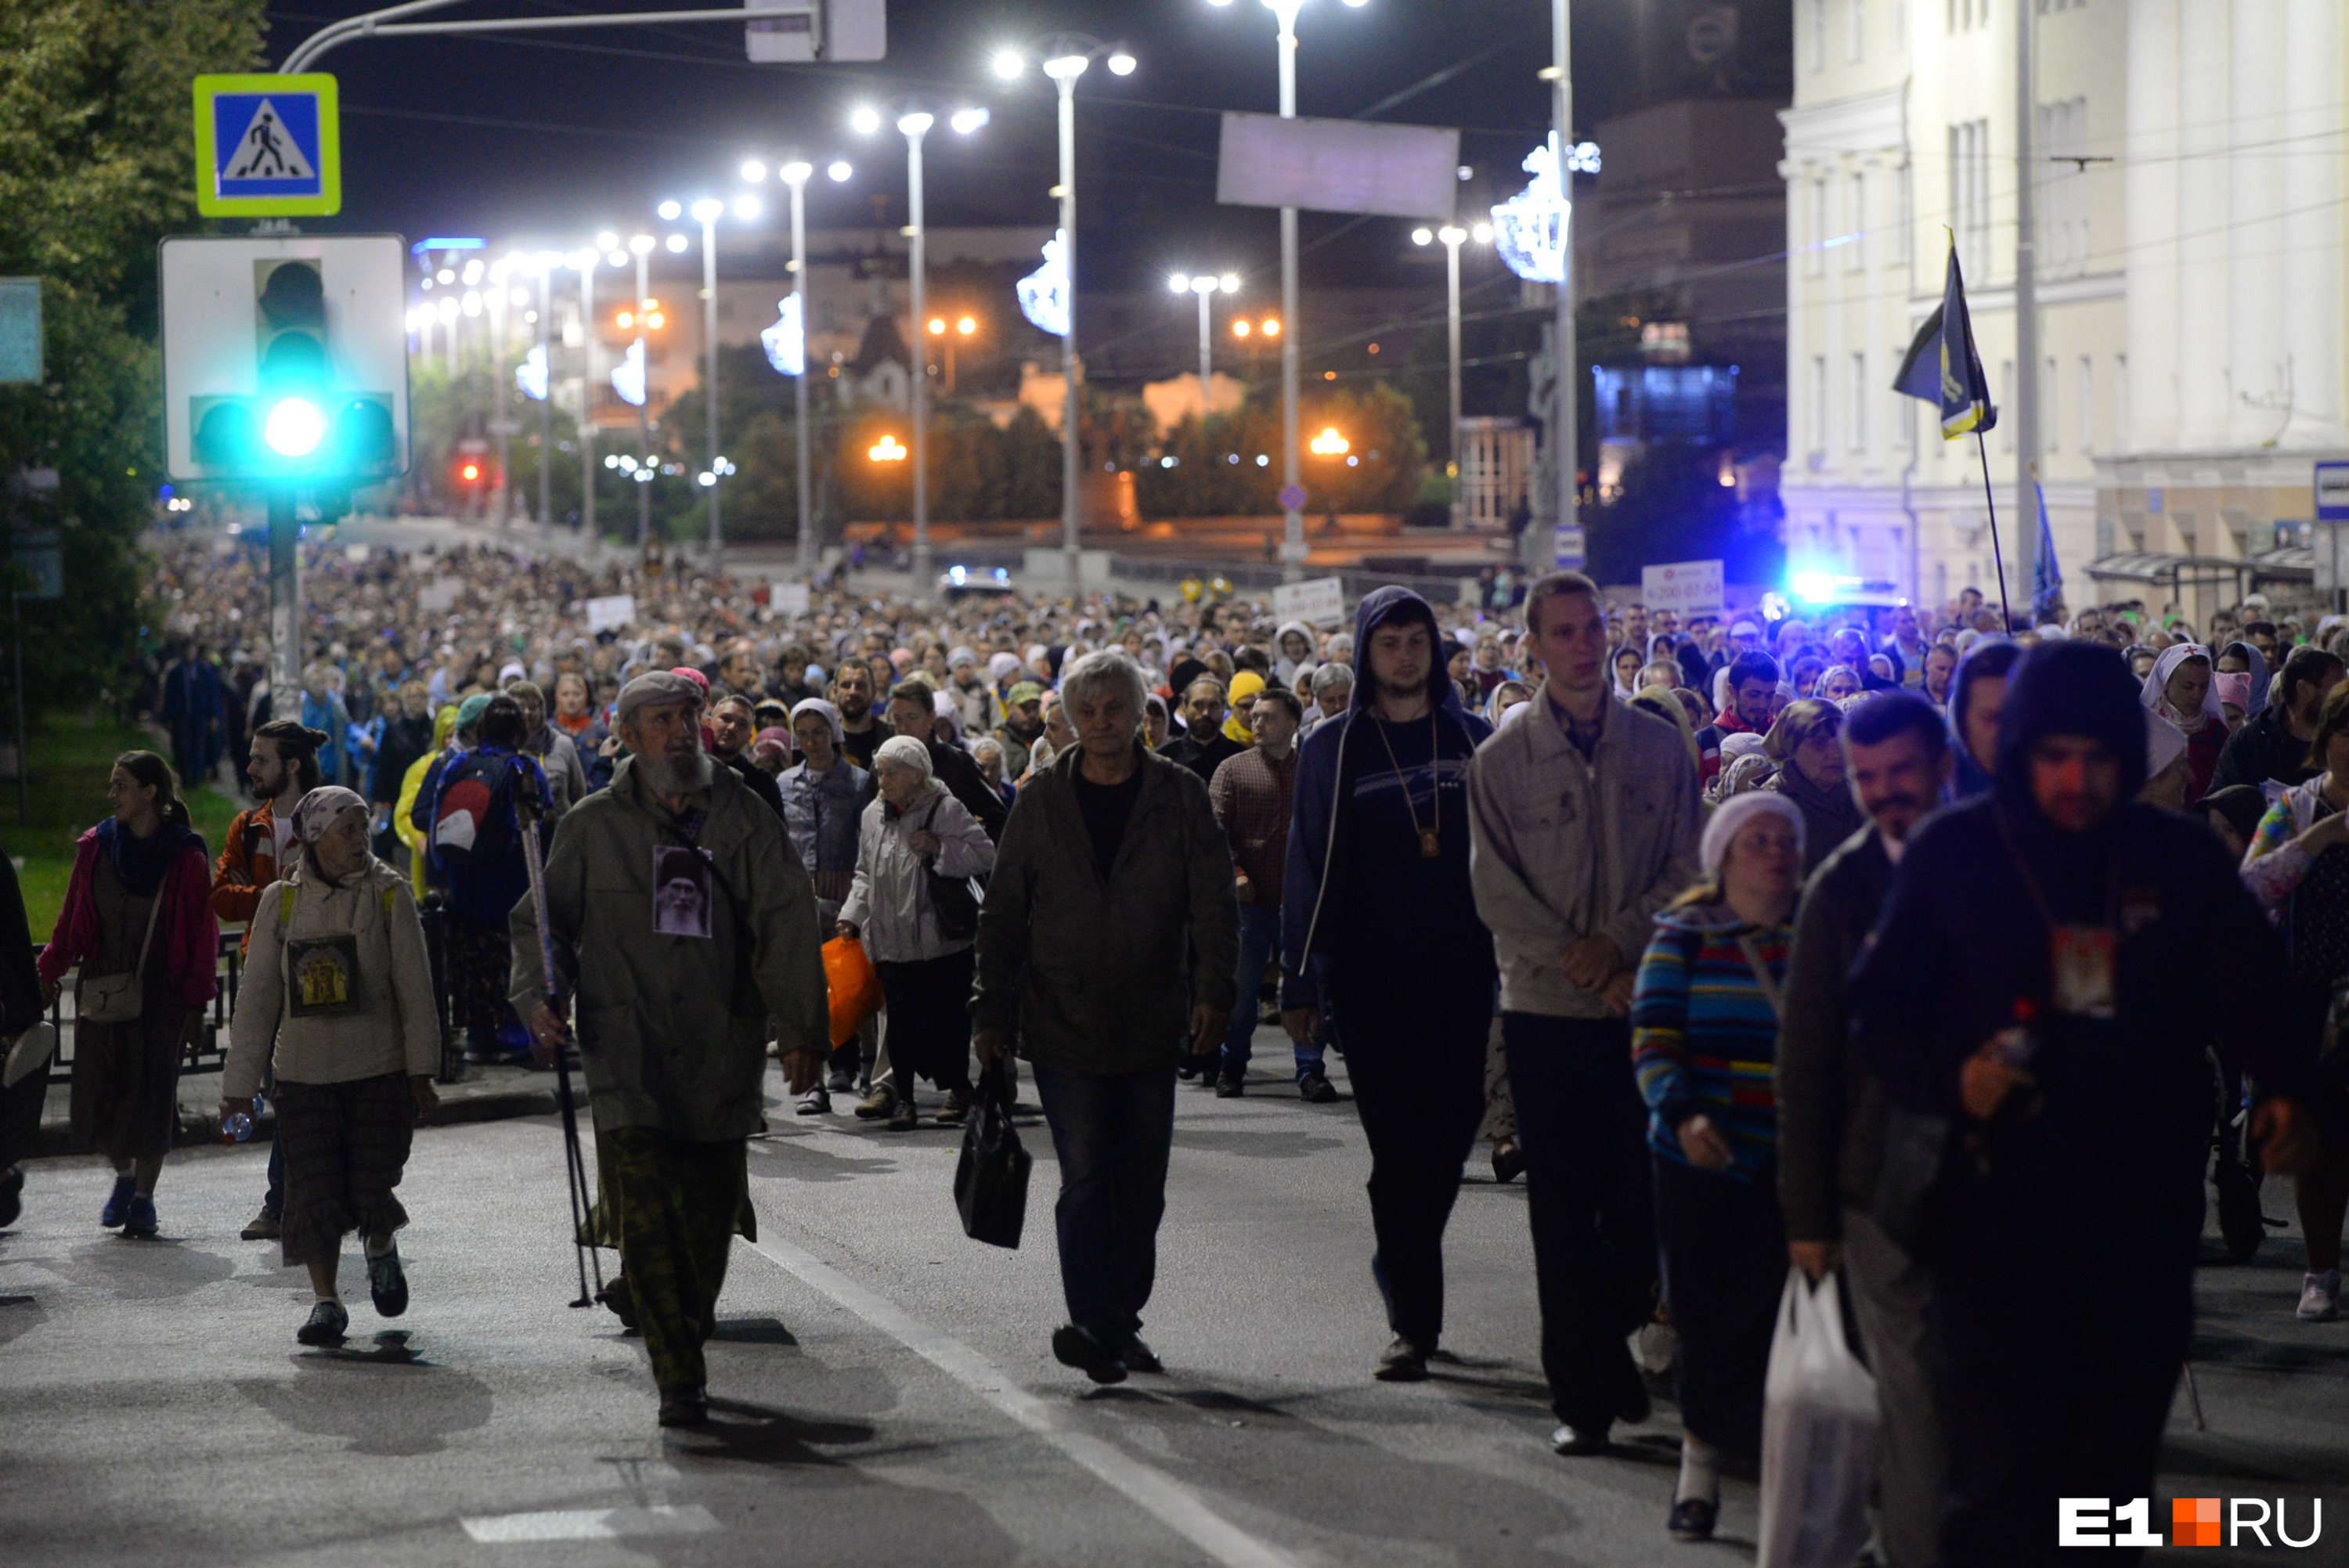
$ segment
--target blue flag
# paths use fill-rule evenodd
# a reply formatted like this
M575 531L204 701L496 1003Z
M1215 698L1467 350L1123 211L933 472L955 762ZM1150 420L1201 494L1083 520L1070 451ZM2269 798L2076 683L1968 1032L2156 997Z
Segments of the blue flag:
M1896 375L1893 390L1937 405L1942 431L1945 440L1995 428L1997 412L1990 400L1986 377L1972 338L1959 261L1952 242L1948 255L1943 302L1921 325Z
M2052 619L2061 600L2063 584L2043 487L2034 476L2033 486L2038 511L2039 541L2033 566L2033 616L2034 623L2043 624Z

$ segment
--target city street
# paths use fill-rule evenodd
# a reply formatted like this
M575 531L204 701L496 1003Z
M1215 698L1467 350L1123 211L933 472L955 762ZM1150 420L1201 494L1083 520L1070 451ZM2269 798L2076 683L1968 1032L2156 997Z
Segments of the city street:
M1450 1357L1424 1386L1381 1386L1366 1375L1386 1336L1369 1277L1364 1144L1350 1105L1311 1109L1260 1072L1240 1101L1182 1087L1158 1289L1146 1329L1170 1372L1101 1391L1050 1359L1046 1335L1062 1318L1050 1221L1056 1174L1040 1122L1025 1134L1038 1159L1024 1246L1006 1254L961 1237L948 1191L960 1135L938 1129L895 1135L843 1116L800 1119L781 1102L750 1157L761 1240L737 1244L710 1360L716 1421L706 1432L662 1434L641 1350L605 1311L573 1311L557 1122L548 1117L423 1132L403 1188L412 1308L394 1325L374 1316L352 1252L344 1270L353 1335L339 1353L295 1346L309 1292L269 1244L234 1239L261 1192L263 1150L201 1150L175 1159L160 1187L160 1240L126 1243L96 1226L107 1179L94 1160L31 1164L24 1220L0 1238L0 1531L11 1565L134 1563L619 1565L642 1563L1626 1564L1748 1561L1756 1523L1751 1480L1730 1482L1715 1542L1681 1548L1664 1535L1679 1429L1668 1404L1611 1459L1563 1461L1548 1453L1523 1186L1493 1186L1480 1150L1451 1230ZM2293 1322L2300 1243L2280 1232L2254 1267L2208 1269L2197 1362L2206 1432L2180 1397L2172 1422L2164 1491L2308 1494L2349 1470L2342 1326Z

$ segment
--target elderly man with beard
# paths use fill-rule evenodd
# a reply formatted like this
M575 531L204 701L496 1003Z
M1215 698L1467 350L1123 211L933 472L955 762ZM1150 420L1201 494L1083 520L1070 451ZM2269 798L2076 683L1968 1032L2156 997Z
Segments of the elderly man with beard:
M1815 1279L1845 1265L1880 1405L1878 1555L1889 1568L1929 1568L1935 1560L1943 1480L1943 1448L1927 1361L1926 1320L1932 1292L1925 1268L1878 1225L1870 1212L1882 1162L1888 1109L1883 1088L1851 1043L1846 980L1877 920L1909 835L1947 792L1954 762L1948 728L1938 709L1917 695L1886 693L1866 699L1851 712L1841 737L1848 789L1867 821L1822 861L1805 890L1785 984L1775 1072L1778 1118L1778 1184L1792 1264Z
M557 970L554 994L543 988L535 909L527 898L513 910L512 1000L531 1020L542 1060L564 1046L572 1016L590 1094L608 1204L617 1201L619 1248L660 1395L659 1422L680 1427L707 1418L703 1355L738 1219L747 1218L745 1140L761 1129L766 1041L776 1040L792 1093L813 1087L830 1041L814 889L778 817L700 748L698 688L682 676L661 671L631 680L617 702L618 731L628 750L609 788L579 803L559 825L545 868L545 900ZM678 908L680 880L693 892L691 909Z

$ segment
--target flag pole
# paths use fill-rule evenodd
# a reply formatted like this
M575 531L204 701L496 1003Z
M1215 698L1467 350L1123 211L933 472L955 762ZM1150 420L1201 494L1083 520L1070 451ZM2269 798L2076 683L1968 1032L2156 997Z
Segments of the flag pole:
M1995 569L2001 589L2002 630L2012 635L2013 625L1996 522L1994 494L1982 432L1978 427L1975 431L1983 482Z

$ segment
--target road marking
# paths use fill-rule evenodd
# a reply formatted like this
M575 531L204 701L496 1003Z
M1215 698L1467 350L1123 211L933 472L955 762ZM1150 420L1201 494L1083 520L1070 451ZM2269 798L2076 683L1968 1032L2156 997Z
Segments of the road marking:
M709 1532L719 1529L717 1519L700 1504L541 1511L461 1519L460 1523L469 1536L478 1543L520 1543Z
M1010 1375L968 1345L916 1319L892 1301L787 1242L763 1239L745 1243L801 1281L917 1354L1144 1510L1226 1568L1300 1568L1295 1558L1228 1521L1173 1476L1134 1458L1104 1439L1068 1427L1058 1406L1025 1390Z

